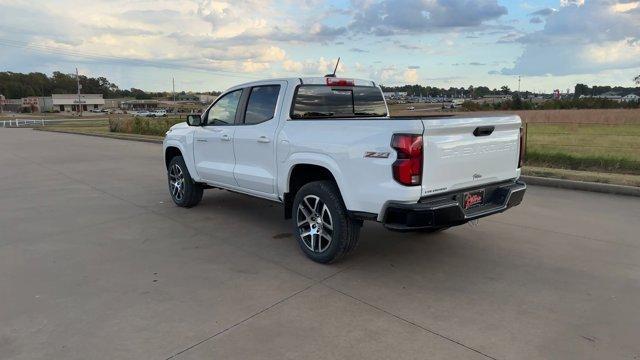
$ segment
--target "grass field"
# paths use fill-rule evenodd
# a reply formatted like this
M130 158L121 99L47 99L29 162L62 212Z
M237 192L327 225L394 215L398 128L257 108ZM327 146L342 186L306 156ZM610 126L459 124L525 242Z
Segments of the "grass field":
M125 118L113 118L108 121L109 131L114 132L136 134L145 135L164 136L166 132L171 126L184 121L184 119L170 117L164 118L152 118L129 117Z
M617 173L640 174L640 122L633 124L605 125L601 124L575 124L530 123L526 125L527 131L526 163L530 165L562 168L576 170L599 171Z

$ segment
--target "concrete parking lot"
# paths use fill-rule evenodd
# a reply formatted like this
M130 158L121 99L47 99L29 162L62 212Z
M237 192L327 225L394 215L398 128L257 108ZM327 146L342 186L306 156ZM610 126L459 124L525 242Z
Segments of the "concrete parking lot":
M356 253L337 265L323 266L305 259L291 235L291 228L279 205L224 191L208 190L200 206L188 210L175 207L168 196L160 145L20 129L0 129L0 358L5 359L543 359L640 359L640 200L635 198L530 186L523 205L507 213L481 220L476 226L461 226L436 235L392 233L373 223L366 223Z

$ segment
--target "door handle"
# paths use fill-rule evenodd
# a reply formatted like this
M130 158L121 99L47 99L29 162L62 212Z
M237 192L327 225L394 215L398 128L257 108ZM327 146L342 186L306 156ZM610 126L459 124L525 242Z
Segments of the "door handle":
M208 140L206 139L196 139L197 142L208 142Z
M477 137L484 136L488 136L492 134L495 128L494 126L479 126L481 127L477 127L473 132L473 134Z
M225 134L224 133L221 137L221 140L224 141L230 141L231 139L231 137L229 135Z
M271 140L267 137L265 136L261 136L256 140L260 143L269 143L270 141Z

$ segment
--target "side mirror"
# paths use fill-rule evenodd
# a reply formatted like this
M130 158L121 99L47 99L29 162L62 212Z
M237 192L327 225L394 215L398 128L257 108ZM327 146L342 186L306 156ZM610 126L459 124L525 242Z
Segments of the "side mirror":
M186 121L189 126L201 126L202 124L202 120L200 115L194 114L190 114L192 115L187 115L187 119Z

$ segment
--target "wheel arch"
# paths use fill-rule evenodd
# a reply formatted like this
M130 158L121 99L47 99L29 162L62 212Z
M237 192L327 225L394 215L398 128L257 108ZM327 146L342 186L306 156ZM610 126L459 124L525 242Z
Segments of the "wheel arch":
M300 188L309 182L327 180L334 182L338 188L339 194L348 209L349 207L345 196L344 186L341 182L340 172L328 164L320 161L311 161L310 160L293 163L289 166L286 179L284 186L283 200L285 213L284 213L286 220L292 217L292 211L293 199Z
M182 156L184 160L191 177L196 181L201 181L201 180L196 170L195 166L192 152L187 151L187 149L192 148L192 144L188 143L185 145L181 141L174 139L165 139L164 146L164 155L165 165L167 167L173 157L178 156Z
M184 157L181 150L177 147L172 145L170 145L166 147L165 152L165 166L168 168L171 161L174 157L178 156L182 156Z

